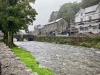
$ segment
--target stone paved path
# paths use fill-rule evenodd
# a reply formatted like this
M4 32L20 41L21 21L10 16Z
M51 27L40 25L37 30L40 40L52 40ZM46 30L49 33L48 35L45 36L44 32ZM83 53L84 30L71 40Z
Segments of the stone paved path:
M14 43L21 47L28 50L29 51L34 55L39 62L40 62L41 66L44 66L51 69L55 74L56 72L56 75L100 75L100 50L98 49L88 48L76 46L66 45L54 44L42 42L38 42L34 41L35 42L16 42Z

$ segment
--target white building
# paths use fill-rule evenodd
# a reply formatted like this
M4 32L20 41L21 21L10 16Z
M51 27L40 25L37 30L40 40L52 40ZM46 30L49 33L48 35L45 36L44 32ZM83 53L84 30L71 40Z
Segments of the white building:
M75 16L75 24L77 29L78 27L78 33L100 33L100 1L99 4L89 7L88 7L84 9L81 8L77 14Z

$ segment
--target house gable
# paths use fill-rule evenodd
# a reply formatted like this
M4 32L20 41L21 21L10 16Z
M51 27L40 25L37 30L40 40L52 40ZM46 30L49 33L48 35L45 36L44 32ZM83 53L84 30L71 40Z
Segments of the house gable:
M85 8L85 14L91 13L96 11L99 5L98 3L97 5L96 5L89 7Z
M81 8L77 14L74 16L77 17L81 14L83 9Z
M91 6L92 7L88 7L84 9L80 9L78 13L75 15L75 21L76 23L79 22L89 21L91 18L91 20L98 19L99 18L100 10L100 2L99 4ZM82 14L84 15L81 15Z

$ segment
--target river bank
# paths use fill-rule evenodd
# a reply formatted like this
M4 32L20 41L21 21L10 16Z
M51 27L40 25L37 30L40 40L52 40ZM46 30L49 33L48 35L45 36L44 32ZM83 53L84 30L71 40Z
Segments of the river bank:
M39 62L35 59L35 57L30 54L30 52L23 49L17 47L13 47L12 50L20 59L21 61L25 63L28 68L29 68L34 72L35 72L39 75L55 75L52 71L51 73L51 69L50 71L49 69L45 67L45 68L39 66Z
M60 37L56 36L37 36L35 39L35 41L46 42L54 43L58 44L62 44L71 45L80 46L92 48L96 48L100 49L100 37L64 37L60 36L62 37L58 36Z

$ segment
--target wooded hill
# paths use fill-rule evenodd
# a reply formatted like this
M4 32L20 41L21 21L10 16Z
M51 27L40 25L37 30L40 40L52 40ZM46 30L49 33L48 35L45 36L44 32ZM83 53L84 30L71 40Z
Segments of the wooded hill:
M49 22L50 22L59 18L64 18L68 23L69 25L69 23L74 21L75 14L79 11L80 8L85 8L99 3L100 1L100 0L82 0L82 1L78 3L79 2L72 2L74 3L69 2L71 3L66 3L61 6L59 10L60 11L53 11L50 16Z

